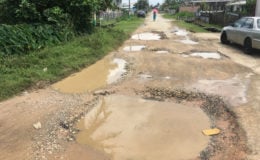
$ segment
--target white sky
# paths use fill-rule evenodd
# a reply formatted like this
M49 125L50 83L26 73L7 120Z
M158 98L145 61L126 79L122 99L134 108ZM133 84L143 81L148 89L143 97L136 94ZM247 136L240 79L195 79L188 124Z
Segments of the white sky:
M148 0L150 5L156 5L158 3L162 4L164 0ZM129 1L129 0L122 0L123 3L127 3L128 5ZM137 0L130 0L131 3L133 2L137 2Z

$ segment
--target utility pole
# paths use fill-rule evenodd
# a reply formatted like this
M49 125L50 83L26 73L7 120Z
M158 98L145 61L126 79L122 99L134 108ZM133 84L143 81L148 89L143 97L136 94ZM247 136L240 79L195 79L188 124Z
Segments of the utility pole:
M131 5L130 0L129 1L129 18L130 16L130 11Z
M260 0L257 0L256 2L255 15L256 16L260 17Z

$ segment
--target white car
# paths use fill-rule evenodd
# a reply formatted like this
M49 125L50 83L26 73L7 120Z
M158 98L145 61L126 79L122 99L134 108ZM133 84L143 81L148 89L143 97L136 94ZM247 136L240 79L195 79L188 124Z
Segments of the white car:
M260 17L244 17L240 19L236 21L236 22L229 26L227 26L222 29L220 39L223 44L228 44L231 42L239 44L243 46L244 46L244 51L247 53L251 53L251 52L253 48L258 49L260 49Z

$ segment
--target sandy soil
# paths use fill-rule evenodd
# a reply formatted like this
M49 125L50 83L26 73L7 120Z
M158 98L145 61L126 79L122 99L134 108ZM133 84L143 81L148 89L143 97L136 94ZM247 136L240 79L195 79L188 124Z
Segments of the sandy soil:
M151 41L147 40L129 39L117 50L111 53L111 57L124 59L127 63L127 72L118 83L107 85L102 88L97 88L97 91L73 94L63 93L54 90L52 86L48 86L43 90L28 91L0 103L0 159L14 160L19 159L67 159L71 160L86 159L94 160L111 159L107 154L88 145L83 145L76 142L75 137L79 131L75 125L81 118L96 106L101 97L115 94L126 96L134 96L161 101L170 101L184 105L199 105L210 118L212 126L216 126L222 130L221 134L213 137L206 148L200 152L200 156L192 158L197 159L229 160L233 159L238 160L243 159L260 160L260 124L260 56L256 54L250 55L244 54L239 46L234 45L226 46L219 43L219 34L213 33L189 33L185 36L176 36L176 28L172 22L163 18L159 15L157 21L153 22L150 16L146 18L144 25L140 26L134 34L149 32L157 33L163 35L164 39ZM221 55L221 59L207 59L189 56L192 52L217 52ZM144 50L133 52L124 51L125 46L146 45ZM35 129L32 124L41 122L41 128ZM152 88L162 88L162 92ZM168 51L162 53L155 51ZM147 87L153 89L147 91Z

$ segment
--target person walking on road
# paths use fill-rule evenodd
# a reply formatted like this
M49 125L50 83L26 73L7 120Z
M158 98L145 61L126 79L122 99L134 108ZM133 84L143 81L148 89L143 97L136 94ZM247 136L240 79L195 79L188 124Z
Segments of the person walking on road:
M157 16L158 10L157 8L154 8L152 12L153 12L153 21L155 21Z

